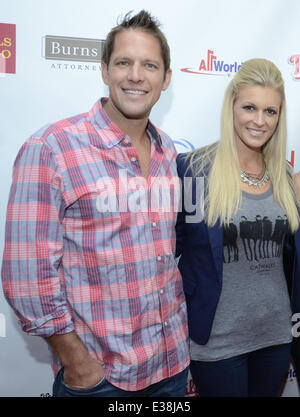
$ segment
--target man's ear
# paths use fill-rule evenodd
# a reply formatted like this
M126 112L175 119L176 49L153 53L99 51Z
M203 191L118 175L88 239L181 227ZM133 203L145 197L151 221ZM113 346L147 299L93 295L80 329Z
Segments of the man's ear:
M165 78L163 82L163 85L162 90L165 91L168 87L170 83L172 75L172 70L170 69L168 69L165 74Z
M105 84L108 85L108 68L107 64L103 61L101 61L101 68L102 78Z

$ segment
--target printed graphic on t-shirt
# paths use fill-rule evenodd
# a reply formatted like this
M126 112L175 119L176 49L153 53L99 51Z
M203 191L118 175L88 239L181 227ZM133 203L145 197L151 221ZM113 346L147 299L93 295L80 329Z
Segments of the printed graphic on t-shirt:
M243 254L243 258L252 263L257 262L261 263L262 260L269 260L269 263L264 262L262 268L265 269L272 269L272 259L281 257L285 235L288 230L288 221L286 216L278 216L273 223L267 216L263 217L258 215L253 219L249 219L242 215L238 226L232 222L228 226L224 228L223 261L226 264L239 261Z

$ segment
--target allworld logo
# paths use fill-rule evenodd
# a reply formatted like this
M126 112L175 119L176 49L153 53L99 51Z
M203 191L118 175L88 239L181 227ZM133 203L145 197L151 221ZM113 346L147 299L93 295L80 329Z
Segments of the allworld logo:
M180 70L187 73L203 75L222 76L226 76L231 77L232 73L236 73L241 67L242 64L237 62L231 63L227 63L223 60L218 59L213 50L208 50L206 59L201 59L199 67L195 69L191 68L184 68Z
M296 55L292 55L289 59L289 63L294 65L294 69L293 76L294 80L299 81L300 81L300 54L294 54Z

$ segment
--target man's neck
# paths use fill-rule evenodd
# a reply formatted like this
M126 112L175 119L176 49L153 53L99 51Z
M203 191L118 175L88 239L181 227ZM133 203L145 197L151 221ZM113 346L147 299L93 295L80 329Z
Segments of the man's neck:
M104 107L105 111L113 122L128 136L132 139L133 142L138 143L142 143L145 137L146 133L146 129L148 122L148 117L140 119L129 119L122 115L117 113L111 106L108 101Z
M148 119L146 120L130 120L129 123L116 123L120 129L126 133L126 135L130 137L134 144L135 143L142 143L145 137L146 133L146 129L148 121Z

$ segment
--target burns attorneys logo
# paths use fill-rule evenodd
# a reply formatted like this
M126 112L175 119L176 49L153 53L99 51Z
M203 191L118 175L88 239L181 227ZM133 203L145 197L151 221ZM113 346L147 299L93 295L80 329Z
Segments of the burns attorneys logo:
M52 60L74 61L87 62L97 63L101 62L102 51L104 42L104 40L84 38L71 37L57 36L48 35L43 38L44 46L44 55L45 59Z
M0 23L0 74L16 74L16 25L12 24Z
M198 68L184 68L180 70L187 73L203 75L222 76L226 76L230 77L232 73L236 73L240 69L241 65L237 62L231 63L227 63L223 60L218 59L213 50L208 50L205 58L201 59L200 64Z

